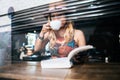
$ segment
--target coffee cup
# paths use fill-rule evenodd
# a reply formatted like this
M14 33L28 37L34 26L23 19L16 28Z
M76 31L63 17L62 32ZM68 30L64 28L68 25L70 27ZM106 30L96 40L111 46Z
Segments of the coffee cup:
M50 22L50 27L54 30L59 30L61 26L61 21L59 20L54 20Z

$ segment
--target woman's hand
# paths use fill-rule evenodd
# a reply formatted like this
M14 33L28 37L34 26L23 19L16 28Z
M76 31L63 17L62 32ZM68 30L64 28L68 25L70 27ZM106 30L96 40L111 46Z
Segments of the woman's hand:
M43 24L42 31L41 29L40 36L43 37L45 33L49 31L51 28L50 27L50 23L45 23L47 24Z

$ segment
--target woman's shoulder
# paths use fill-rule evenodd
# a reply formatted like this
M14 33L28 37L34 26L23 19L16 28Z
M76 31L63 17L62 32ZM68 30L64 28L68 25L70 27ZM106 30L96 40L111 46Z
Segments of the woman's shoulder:
M75 29L75 35L78 35L83 34L83 31L78 29Z
M85 38L84 34L82 30L75 30L75 34L74 39L78 45L78 46L85 45Z

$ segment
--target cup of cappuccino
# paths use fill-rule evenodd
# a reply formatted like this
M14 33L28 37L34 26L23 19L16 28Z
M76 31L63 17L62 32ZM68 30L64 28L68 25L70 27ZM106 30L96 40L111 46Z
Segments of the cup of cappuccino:
M54 30L59 30L61 26L61 21L59 20L54 20L50 22L50 27Z

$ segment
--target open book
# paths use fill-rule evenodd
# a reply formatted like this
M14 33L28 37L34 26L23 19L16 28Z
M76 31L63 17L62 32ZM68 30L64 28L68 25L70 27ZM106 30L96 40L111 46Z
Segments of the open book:
M69 53L67 57L59 58L52 59L46 60L42 60L41 63L41 68L70 68L74 65L73 64L70 60L73 56L80 52L88 50L93 48L93 46L89 45L85 45L87 46L78 47L74 49Z

